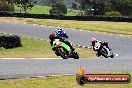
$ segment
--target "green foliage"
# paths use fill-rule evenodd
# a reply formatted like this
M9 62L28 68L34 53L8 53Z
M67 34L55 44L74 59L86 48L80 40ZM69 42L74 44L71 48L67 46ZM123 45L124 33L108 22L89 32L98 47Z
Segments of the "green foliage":
M68 10L67 15L68 16L74 16L78 15L79 12L80 14L80 10L70 10L72 9Z
M87 5L88 3L87 4L85 0L80 0L80 10L85 10L86 3Z
M80 10L84 10L86 14L88 11L88 9L92 9L90 8L94 9L94 10L93 14L96 15L104 15L106 11L107 12L112 11L117 11L123 15L124 16L132 16L132 0L80 0Z
M99 1L101 0L80 0L80 9L85 11L85 15L101 15L105 13L105 7L104 0Z
M108 16L121 16L120 12L114 11L110 11L112 12L106 12L105 15Z
M57 1L52 4L52 9L50 9L49 13L52 15L63 15L67 14L67 9L66 5L63 0L60 1L56 0Z
M111 2L110 8L111 10L120 12L121 14L125 16L130 15L128 16L132 15L132 0L111 0L110 4Z
M44 6L37 5L33 6L33 8L31 10L29 9L28 8L27 13L36 14L50 14L49 11L51 8L50 6ZM66 15L69 16L75 16L81 11L79 10L70 10L72 9L68 10ZM15 12L18 13L19 13L21 8L16 6L15 4Z
M13 4L8 2L9 1L3 0L1 0L0 3L0 11L8 11L13 12L14 10L14 5Z
M78 3L77 2L73 2L72 5L73 10L74 9L78 9Z
M81 12L78 12L77 16L85 16L85 13L83 11L79 11Z
M16 6L22 8L19 10L21 11L19 12L24 11L26 14L28 9L32 10L30 9L34 6L33 3L29 0L15 0L15 4L18 5Z

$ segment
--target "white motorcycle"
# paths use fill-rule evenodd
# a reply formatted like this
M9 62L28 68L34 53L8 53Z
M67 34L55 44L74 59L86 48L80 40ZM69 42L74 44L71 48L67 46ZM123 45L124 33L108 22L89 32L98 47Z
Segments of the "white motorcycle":
M116 54L111 52L111 50L107 48L107 47L103 45L99 42L97 42L94 47L94 50L98 51L97 52L96 56L97 54L98 58L100 56L105 56L103 57L107 58L109 57L114 58Z

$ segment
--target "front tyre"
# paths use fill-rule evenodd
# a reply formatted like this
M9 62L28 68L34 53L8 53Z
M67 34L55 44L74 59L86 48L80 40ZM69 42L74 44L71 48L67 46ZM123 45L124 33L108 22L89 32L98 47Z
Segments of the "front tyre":
M111 58L114 58L115 56L112 52Z

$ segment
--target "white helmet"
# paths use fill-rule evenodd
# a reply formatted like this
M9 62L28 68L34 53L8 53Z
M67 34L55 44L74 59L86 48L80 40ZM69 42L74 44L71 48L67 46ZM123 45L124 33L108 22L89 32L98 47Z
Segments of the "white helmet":
M64 30L58 26L56 30L60 31L58 30Z
M64 32L65 34L65 31L61 28L58 26L55 32L55 33L60 34L62 33L60 32Z

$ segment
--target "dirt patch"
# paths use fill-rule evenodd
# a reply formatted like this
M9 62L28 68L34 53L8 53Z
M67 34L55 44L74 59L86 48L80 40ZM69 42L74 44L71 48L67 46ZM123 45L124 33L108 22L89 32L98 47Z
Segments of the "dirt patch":
M24 23L22 20L18 20L17 18L10 18L6 17L8 18L4 17L5 18L1 17L0 18L0 22L8 22L6 21L13 22Z

